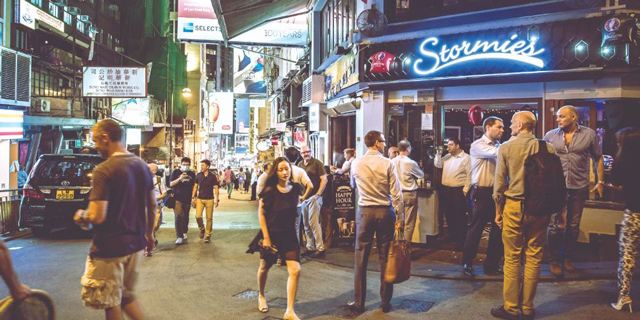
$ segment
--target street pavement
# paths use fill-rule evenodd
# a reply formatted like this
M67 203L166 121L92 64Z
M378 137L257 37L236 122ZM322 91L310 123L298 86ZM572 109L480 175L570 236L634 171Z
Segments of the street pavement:
M273 266L267 284L267 298L271 309L266 315L257 310L256 289L256 272L260 256L245 253L248 244L258 230L257 203L248 201L249 197L236 191L228 201L224 192L219 208L214 212L214 234L210 245L198 239L198 233L192 209L188 243L179 247L174 244L173 216L170 210L165 210L165 222L158 233L159 247L152 257L144 258L139 269L140 274L137 294L148 319L275 319L283 317L286 300L286 268ZM91 241L90 234L61 229L42 239L31 237L16 239L8 242L16 269L21 280L31 287L41 289L50 293L56 304L58 319L103 319L104 313L83 307L80 297L80 280ZM379 307L379 272L369 271L366 312L356 319L491 319L490 309L501 304L502 282L496 281L439 279L414 276L406 282L395 286L392 311L385 315ZM615 280L583 280L585 281L544 282L539 285L536 301L537 319L638 319L637 315L615 311L608 304L617 298ZM295 311L303 319L333 319L350 318L341 306L353 297L353 268L304 259ZM633 282L632 299L640 301L640 284ZM0 289L0 296L8 296L5 286ZM378 263L371 257L370 267Z

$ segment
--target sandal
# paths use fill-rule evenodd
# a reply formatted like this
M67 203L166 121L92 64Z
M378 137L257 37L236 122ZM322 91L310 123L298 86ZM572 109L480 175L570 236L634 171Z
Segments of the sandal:
M265 301L264 306L261 306L260 300L260 296L258 299L259 304L258 306L258 310L262 313L267 313L269 311L269 307L267 305L266 299L263 301Z

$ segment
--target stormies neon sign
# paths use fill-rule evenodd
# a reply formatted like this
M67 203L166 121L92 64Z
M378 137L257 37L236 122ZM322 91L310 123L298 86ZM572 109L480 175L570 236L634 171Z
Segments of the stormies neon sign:
M491 59L502 60L510 60L532 65L540 68L544 67L544 61L536 57L545 51L545 49L536 49L536 41L527 41L523 40L515 41L518 36L514 34L509 39L501 43L498 41L477 41L473 44L467 41L454 45L449 49L446 44L442 45L439 53L436 52L439 39L435 37L431 37L424 40L420 46L420 53L424 58L419 58L414 61L413 68L414 72L419 75L428 75L449 67L466 62L477 60L487 60ZM425 57L434 61L432 62L426 62Z

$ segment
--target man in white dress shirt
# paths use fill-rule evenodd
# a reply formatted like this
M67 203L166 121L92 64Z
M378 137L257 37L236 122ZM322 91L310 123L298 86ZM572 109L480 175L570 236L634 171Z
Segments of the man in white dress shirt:
M497 155L500 144L499 142L504 132L504 127L502 119L495 117L487 117L483 123L485 134L471 144L470 152L471 164L471 183L470 198L473 204L472 208L471 221L464 246L462 264L463 262L463 273L470 277L476 276L473 267L473 261L476 257L480 240L484 229L490 221L491 228L486 258L484 262L484 273L490 275L502 274L499 265L504 253L501 230L495 223L495 203L492 196L495 177Z
M443 168L442 179L442 186L439 197L440 211L446 219L448 227L448 236L456 241L456 251L462 251L466 237L468 220L466 214L467 206L466 195L470 187L471 169L471 165L470 156L461 149L460 140L456 138L450 138L447 145L449 154L443 157L441 149L437 152L434 163L437 168ZM442 219L439 220L441 228L443 224Z
M409 157L412 149L410 142L406 140L403 140L398 143L399 156L391 160L396 167L398 179L402 190L405 213L405 223L404 232L405 240L411 241L414 232L418 209L418 185L416 180L424 178L424 173L416 162Z
M370 131L364 136L365 144L368 148L366 153L353 162L351 170L351 186L357 188L359 194L358 209L356 216L355 273L355 301L348 304L357 313L363 313L365 305L367 286L366 276L368 260L375 233L379 255L380 269L380 293L382 302L381 306L384 313L389 312L391 308L390 302L393 294L393 284L389 284L384 281L384 277L388 256L389 247L394 235L394 226L399 229L402 225L391 209L393 207L396 213L400 214L404 211L402 194L395 166L389 159L383 156L384 149L386 142L384 135L378 131Z
M348 149L344 149L343 154L345 158L345 161L340 169L338 169L335 167L330 168L335 172L333 173L340 174L348 174L350 171L351 165L353 161L355 158L355 149L351 148L346 148Z

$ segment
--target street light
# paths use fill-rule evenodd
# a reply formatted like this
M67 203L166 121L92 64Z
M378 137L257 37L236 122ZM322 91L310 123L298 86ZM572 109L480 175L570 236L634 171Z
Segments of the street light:
M170 124L169 133L170 137L169 152L169 170L173 170L173 160L174 142L173 135L174 127L173 129L174 123L174 98L173 89L179 85L174 84L172 79L169 85L170 89L171 100L170 98L171 103L170 112ZM181 90L181 94L184 99L191 97L191 90L188 88L184 88ZM169 59L169 53L166 58ZM168 71L168 63L167 65L167 73Z
M190 98L192 95L191 90L189 88L185 88L183 89L182 89L181 93L184 99L185 98Z

